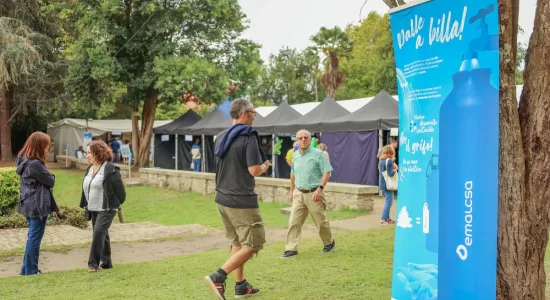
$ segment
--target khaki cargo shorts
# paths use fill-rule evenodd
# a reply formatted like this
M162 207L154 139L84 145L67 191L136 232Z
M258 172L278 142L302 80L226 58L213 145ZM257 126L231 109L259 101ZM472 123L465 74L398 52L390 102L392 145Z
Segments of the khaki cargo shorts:
M235 246L245 247L251 249L257 253L263 249L263 244L266 242L265 237L265 231L261 214L259 208L243 209L231 208L220 205L217 206L226 232L226 236L232 243Z

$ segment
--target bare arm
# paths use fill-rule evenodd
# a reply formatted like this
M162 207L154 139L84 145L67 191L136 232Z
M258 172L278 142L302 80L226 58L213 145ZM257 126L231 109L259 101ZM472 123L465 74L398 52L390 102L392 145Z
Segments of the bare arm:
M249 173L253 176L259 176L266 172L269 167L269 161L267 161L263 163L263 164L251 166L249 167L248 168Z
M319 188L317 188L313 195L313 199L314 201L318 201L321 200L323 189ZM326 183L327 184L330 177L330 172L326 172L325 174L324 172L320 185L323 185L321 186L326 187Z
M295 188L295 176L292 172L290 175L290 184L289 199L292 203L293 199L293 195Z

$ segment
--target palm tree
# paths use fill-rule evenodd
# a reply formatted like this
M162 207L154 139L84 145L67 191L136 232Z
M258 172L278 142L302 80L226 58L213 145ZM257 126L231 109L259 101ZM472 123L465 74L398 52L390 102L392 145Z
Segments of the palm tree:
M322 27L318 33L310 38L316 45L317 50L321 52L325 55L324 64L324 72L321 79L321 83L324 87L327 96L335 99L336 95L336 91L341 84L345 81L345 75L344 71L339 69L339 63L340 59L344 58L351 52L353 45L346 32L341 30L337 25L336 27L329 29Z

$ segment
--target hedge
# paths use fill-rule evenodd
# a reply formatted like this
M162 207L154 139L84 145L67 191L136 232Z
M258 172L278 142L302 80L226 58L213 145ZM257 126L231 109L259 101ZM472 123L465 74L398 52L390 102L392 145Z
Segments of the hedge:
M19 192L20 182L19 177L16 173L16 168L0 168L0 215L9 214L10 211L13 211L17 204L19 196Z
M60 206L60 212L64 219L60 219L54 214L50 215L47 222L47 225L68 225L76 227L83 229L87 228L88 224L84 216L84 211L79 208L73 208L64 206ZM26 218L12 209L9 214L0 216L0 229L27 228L28 226Z

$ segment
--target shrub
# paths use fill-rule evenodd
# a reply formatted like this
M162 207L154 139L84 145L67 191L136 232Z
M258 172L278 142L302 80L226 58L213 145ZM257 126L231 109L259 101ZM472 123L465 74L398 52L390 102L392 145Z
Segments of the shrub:
M14 209L17 204L19 197L19 193L20 181L19 177L16 173L16 168L0 168L0 215L7 214Z
M55 225L68 225L76 227L83 229L87 228L88 224L84 216L84 211L79 208L73 208L64 206L60 206L60 211L64 218L60 219L54 214L49 216L47 223L48 226ZM0 216L0 229L28 228L28 225L25 217L18 213L14 210L11 210L9 214Z

